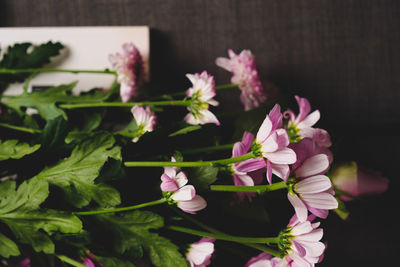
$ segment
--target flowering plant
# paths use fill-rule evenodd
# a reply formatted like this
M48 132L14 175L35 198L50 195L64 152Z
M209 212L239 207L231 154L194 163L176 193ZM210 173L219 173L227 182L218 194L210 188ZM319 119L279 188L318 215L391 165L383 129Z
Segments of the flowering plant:
M145 82L142 56L134 44L123 44L123 52L109 55L111 70L67 70L42 68L63 47L62 43L48 43L43 45L19 44L9 47L0 62L0 88L3 92L10 83L26 81L20 95L1 94L0 189L0 255L5 266L58 266L62 264L78 266L201 266L225 264L231 260L231 266L313 266L322 260L327 247L320 221L327 218L330 211L334 211L344 219L349 215L343 201L357 199L361 194L383 193L387 187L387 179L373 172L361 172L353 162L331 168L334 158L330 148L333 144L327 131L316 127L321 112L312 109L307 98L296 96L297 108L291 99L271 99L260 78L254 55L247 49L238 54L229 49L229 58L217 58L215 64L233 73L231 84L216 86L213 76L206 71L186 75L190 84L184 91L149 97L145 90L152 85ZM71 94L76 82L33 91L28 90L31 79L42 72L65 72L115 75L115 82L108 88L95 88L78 95ZM220 90L237 90L241 91L242 110L220 114L213 108L221 104L216 99ZM27 113L28 108L37 112Z

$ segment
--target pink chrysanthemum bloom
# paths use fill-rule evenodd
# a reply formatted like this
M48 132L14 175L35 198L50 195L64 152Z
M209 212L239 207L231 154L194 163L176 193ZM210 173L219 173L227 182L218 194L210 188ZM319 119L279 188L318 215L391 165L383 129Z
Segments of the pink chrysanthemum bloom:
M137 90L139 86L143 83L145 74L144 73L144 63L141 55L139 51L133 43L126 43L122 45L123 50L122 54L118 53L109 55L109 61L111 62L113 70L116 70L118 76L117 79L120 84L120 95L123 102L127 102L133 97L137 94Z
M198 211L203 209L207 206L207 202L200 196L196 194L195 188L191 185L187 185L188 180L186 175L182 172L177 173L177 167L164 167L164 172L161 177L162 182L160 186L161 190L166 193L163 195L168 199L170 204L176 204L182 210L188 213L194 214ZM171 159L172 162L177 162L173 156Z
M280 240L279 247L285 256L281 260L276 266L279 267L312 267L321 260L326 246L320 241L323 236L323 230L319 228L320 223L310 223L316 217L311 216L305 221L299 221L295 214L291 219L287 228L279 233Z
M220 104L212 98L216 95L214 77L210 75L205 71L200 74L186 74L186 77L191 81L192 85L186 92L187 97L190 97L192 101L191 105L188 108L189 113L184 118L187 123L194 125L212 123L214 123L219 126L221 124L216 117L209 109L209 105L216 106Z
M267 174L267 180L271 185L272 179L272 174L274 174L286 181L290 173L289 164L292 164L296 162L296 155L294 151L287 147L289 144L289 139L286 130L282 128L282 115L280 111L280 107L277 103L267 116L258 131L255 142L253 146L253 151L256 155L259 154L266 160Z
M307 218L308 210L317 217L326 218L328 215L329 210L334 209L338 207L338 203L334 196L334 192L332 184L329 178L323 174L329 169L329 160L327 155L323 154L318 154L306 159L294 172L296 178L289 179L288 184L288 198L295 210L296 214L300 221L305 221Z
M155 113L151 111L149 105L145 108L135 105L131 110L132 113L137 125L137 136L133 139L132 140L133 142L137 142L142 135L147 132L152 132L154 129L156 122L156 118Z
M266 102L267 98L262 84L260 80L256 66L256 61L254 56L250 50L242 50L238 56L230 48L228 51L229 58L223 58L221 57L216 59L216 65L232 73L231 83L238 85L241 92L240 98L245 108L245 110L249 110L257 107Z
M326 130L318 128L312 128L317 122L320 118L320 114L319 110L316 110L311 113L310 114L311 108L309 101L305 98L295 96L297 102L299 107L299 114L296 116L294 112L290 109L284 112L284 116L289 119L288 123L287 128L291 142L297 142L303 138L310 138L314 140L319 146L324 147L329 147L332 145L329 133Z
M214 251L214 243L215 239L209 238L204 238L199 241L192 244L190 246L186 254L186 258L190 266L191 267L203 267L209 265L211 262L211 258L212 254Z
M363 196L380 194L386 191L388 187L389 180L380 173L374 170L370 169L360 168L356 162L351 162L343 164L336 167L332 170L331 180L335 187L340 190L349 195L349 196L344 195L340 195L339 198L344 201L349 201L354 199L348 196L358 197Z
M266 164L263 158L257 158L255 159L251 159L240 162L235 163L231 165L233 176L233 181L235 185L240 186L253 186L262 182L262 175L265 171ZM245 132L242 138L242 142L236 142L233 146L232 157L236 157L244 155L248 152L254 139L253 133ZM249 200L257 194L253 193L249 193L237 192L237 194L242 201L246 195Z

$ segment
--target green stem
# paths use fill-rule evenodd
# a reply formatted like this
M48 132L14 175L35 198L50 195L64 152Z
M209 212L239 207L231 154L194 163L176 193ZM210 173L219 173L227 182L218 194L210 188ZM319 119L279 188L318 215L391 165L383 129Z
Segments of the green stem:
M223 85L215 86L215 90L218 91L222 90L238 88L238 85L236 84L227 84ZM182 96L186 94L186 91L181 91L183 92L179 92L168 94L170 96Z
M261 237L263 238L255 237L240 237L219 233L213 233L196 230L184 227L170 225L172 226L168 226L165 228L175 231L185 233L202 237L208 237L217 239L222 240L235 242L242 243L261 243L265 244L276 243L280 242L278 237L269 238L271 237Z
M212 233L221 234L225 235L224 233L207 225L188 215L174 207L170 206L173 210L185 219L186 219L196 225ZM281 256L280 252L273 249L260 244L250 243L238 242L246 246L251 247L270 254L277 257L281 257Z
M211 191L215 191L234 192L255 192L261 194L265 192L268 192L287 188L287 184L285 181L283 181L269 185L265 185L247 186L224 185L211 185L210 188Z
M108 74L117 75L117 73L108 69L100 70L84 70L68 69L64 69L44 68L28 68L26 69L0 69L0 73L16 74L23 73L52 73L56 72L71 73L76 73L74 74L80 73L101 74Z
M160 204L167 202L167 199L163 198L161 198L161 199L144 203L132 206L124 207L120 208L116 208L101 210L88 211L78 212L73 212L74 215L83 216L89 215L93 215L109 213L121 212L133 210L146 207L152 206Z
M228 150L233 148L234 144L224 144L226 145L221 145L205 147L200 148L188 149L181 150L181 153L187 155L191 154L195 154L199 153L217 151L224 150Z
M215 86L215 88L217 91L229 89L233 89L238 88L238 85L236 84L225 84L227 85L223 85Z
M128 161L123 164L127 167L162 167L166 166L189 167L200 167L205 166L226 165L242 161L253 158L257 158L256 157L251 151L250 153L237 157L236 157L225 159L210 161L185 162L161 162L155 161L147 162L149 161L135 162L131 161L131 162Z
M87 267L87 266L66 256L64 255L54 255L62 261L69 264L73 266L80 267Z
M25 127L11 125L6 123L1 123L0 121L0 126L2 127L11 129L24 132L30 133L32 134L41 133L42 131L38 129L27 128Z
M150 102L152 101L142 102L129 102L125 103L119 102L110 102L90 103L68 104L63 104L59 105L60 108L69 109L85 108L102 107L127 107L131 108L135 105L142 106L188 106L191 104L191 100L169 100L165 101L158 101Z

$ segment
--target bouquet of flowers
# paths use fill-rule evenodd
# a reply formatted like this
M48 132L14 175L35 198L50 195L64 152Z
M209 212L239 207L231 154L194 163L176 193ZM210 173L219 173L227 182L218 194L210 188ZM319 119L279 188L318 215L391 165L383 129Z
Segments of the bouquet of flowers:
M138 49L131 43L124 44L121 52L109 55L110 65L104 70L72 70L43 68L64 46L59 43L49 43L34 46L24 43L8 47L0 61L0 89L2 93L12 82L23 82L23 92L18 95L1 94L0 186L0 265L9 266L222 266L313 266L322 260L329 240L324 240L321 224L331 210L345 220L349 214L344 203L368 194L383 193L387 188L388 180L377 172L366 172L354 162L336 163L331 149L331 137L326 130L315 127L320 117L320 112L312 109L308 99L298 96L272 98L269 94L272 85L261 82L254 55L247 49L237 54L229 50L229 58L216 58L216 65L232 73L231 84L215 86L214 77L206 71L186 75L189 85L181 90L152 95L152 84L145 81L144 62ZM116 76L111 88L95 88L78 94L72 94L76 81L39 90L28 90L32 78L44 72L100 73ZM219 90L239 90L243 106L229 112L217 113Z

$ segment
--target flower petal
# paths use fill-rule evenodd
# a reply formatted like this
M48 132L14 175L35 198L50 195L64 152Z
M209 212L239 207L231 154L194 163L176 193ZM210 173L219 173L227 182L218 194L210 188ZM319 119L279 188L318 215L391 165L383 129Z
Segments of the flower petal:
M282 149L274 152L268 153L263 153L263 156L269 160L273 163L278 164L294 164L292 163L296 162L296 155L294 151L292 149L288 148L284 148Z
M338 207L338 203L334 196L328 193L318 193L316 194L304 194L303 193L302 198L310 207L322 209L326 209L330 210L331 209L335 209Z
M288 179L290 173L290 169L288 165L286 164L277 164L271 163L272 173L273 173L285 181Z
M174 178L175 181L179 188L180 188L187 184L188 180L186 174L183 172L179 172Z
M326 176L322 175L316 175L318 176L313 176L305 179L295 184L295 190L297 193L304 194L313 194L323 192L331 188L332 186L330 179Z
M236 169L240 172L250 172L258 170L264 168L266 165L265 160L262 158L258 158L254 159L251 159L236 163L235 166Z
M186 212L190 213L194 213L205 208L207 206L207 202L201 196L197 195L194 195L196 196L192 199L187 201L179 201L177 205L178 205L179 208Z
M268 115L267 115L259 129L256 136L256 141L261 144L265 141L266 138L270 135L272 128L272 123Z
M329 160L326 154L317 154L305 160L302 165L298 168L295 170L296 177L306 177L318 174L323 173L329 168Z
M297 125L298 128L300 129L309 128L307 127L312 127L320 118L320 114L319 110L316 110L310 114L303 120L299 123Z
M307 208L306 206L300 198L295 194L288 193L288 199L294 208L298 219L299 219L300 222L303 222L307 220Z
M186 185L178 190L173 194L171 198L176 201L187 201L193 199L195 196L195 188L191 185Z

